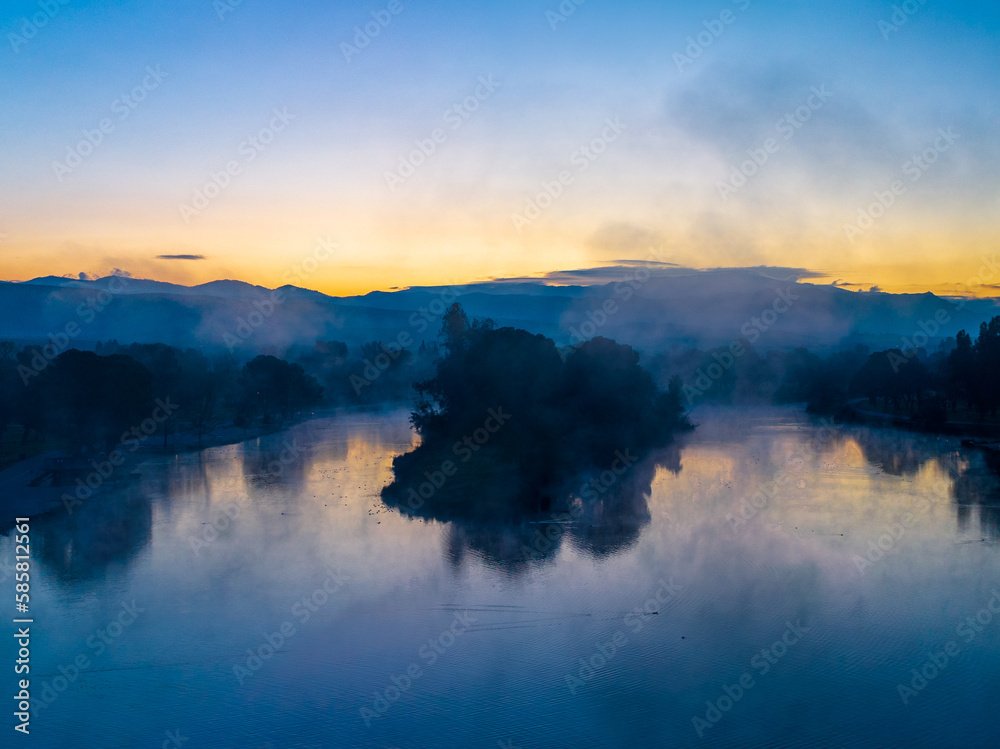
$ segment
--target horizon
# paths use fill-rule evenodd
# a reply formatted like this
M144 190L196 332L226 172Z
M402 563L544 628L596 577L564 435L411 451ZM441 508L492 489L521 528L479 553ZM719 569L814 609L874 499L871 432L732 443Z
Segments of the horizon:
M915 295L930 294L943 298L961 298L985 300L1000 299L1000 285L975 282L977 277L970 277L965 282L932 289L892 290L873 285L845 283L841 279L827 280L829 275L798 268L786 268L771 266L745 266L696 268L646 261L618 261L612 264L587 268L555 270L532 276L498 277L437 284L419 284L367 289L354 294L335 294L312 286L290 282L269 285L238 278L218 278L197 282L180 282L159 278L136 276L126 270L117 268L104 276L92 276L85 273L57 275L52 273L25 279L0 279L0 283L31 284L48 279L86 284L118 277L190 288L195 288L220 283L235 283L271 290L289 287L319 293L332 298L359 297L374 293L396 293L414 290L473 286L531 284L552 288L594 287L611 285L624 279L621 271L639 267L653 267L652 278L658 270L676 277L689 277L701 274L722 273L750 273L761 278L860 293L874 293L896 295ZM992 276L1000 271L1000 263L984 258L982 267Z

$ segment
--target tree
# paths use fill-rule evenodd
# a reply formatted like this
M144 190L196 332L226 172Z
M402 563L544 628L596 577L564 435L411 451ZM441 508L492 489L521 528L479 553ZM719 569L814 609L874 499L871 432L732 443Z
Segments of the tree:
M975 353L978 360L976 373L978 398L982 411L995 415L1000 405L1000 315L981 324L979 335L975 345Z
M7 426L13 421L17 412L18 397L21 386L17 372L17 347L12 341L0 341L0 438L2 438Z
M65 439L77 448L88 449L99 441L110 451L132 427L138 427L151 413L152 402L151 373L131 357L119 354L103 357L93 352L71 349L61 354L36 378L27 386L26 403L35 412L29 419L50 434Z
M184 374L177 349L162 343L148 344L134 343L122 349L121 353L128 355L146 367L152 375L151 385L154 396L161 399L173 397L179 402L180 409L171 414L160 425L163 435L163 446L167 447L169 435L176 422L180 420L189 404L186 397L181 393L182 381Z
M956 345L949 355L947 368L948 386L949 391L955 399L963 399L982 416L996 413L1000 406L1000 390L997 385L1000 372L1000 315L981 324L978 338L974 344L966 331L960 331L956 339Z
M260 417L265 424L271 424L273 420L283 421L295 412L312 406L319 402L322 395L322 388L314 378L306 374L300 365L293 364L269 355L259 355L244 366L239 377L242 393L241 414L248 422Z
M883 398L888 404L888 399L892 397L895 391L892 384L893 374L893 364L889 356L898 357L905 361L898 349L889 350L871 354L865 363L853 378L850 389L854 393L867 397L872 406L876 408L878 398Z
M219 371L212 368L207 359L202 353L193 349L189 349L180 354L180 364L183 375L179 389L178 400L182 405L184 414L192 429L196 432L200 447L204 432L217 422L215 418L222 392L223 376Z
M537 511L559 493L561 485L579 472L609 463L620 450L646 452L669 443L677 431L690 428L681 404L681 385L675 379L663 393L639 363L639 354L630 347L599 337L577 347L563 360L554 342L544 336L509 327L497 329L491 321L470 321L457 303L448 309L442 324L441 341L447 353L438 363L434 377L414 385L421 397L410 419L424 439L420 448L394 461L398 479L435 462L432 456L468 445L471 435L481 434L475 445L480 467L489 466L508 482L517 502L531 497ZM498 413L510 414L501 427L487 433L483 422Z

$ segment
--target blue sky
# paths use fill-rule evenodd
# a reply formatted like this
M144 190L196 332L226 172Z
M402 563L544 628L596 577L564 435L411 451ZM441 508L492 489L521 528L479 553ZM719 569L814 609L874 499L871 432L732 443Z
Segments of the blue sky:
M341 253L317 273L311 285L333 293L544 272L596 264L620 257L648 259L652 247L677 263L698 266L774 264L811 267L850 282L902 289L939 288L964 281L997 246L1000 12L994 3L766 2L615 3L605 2L410 3L336 3L245 0L219 17L220 1L188 0L169 3L55 1L5 3L0 14L0 125L7 136L0 147L0 253L7 278L26 278L47 272L104 274L113 268L181 282L228 276L268 284L323 236L337 239ZM870 226L852 238L847 228L896 179L907 179L907 191ZM939 128L952 128L958 137L915 182L903 176L910 156L932 146ZM823 85L833 94L785 141L775 125ZM626 131L578 173L571 154L601 135L609 118L625 125ZM233 159L241 170L195 217L181 208ZM239 149L247 137L268 126L276 108L294 117L248 164ZM513 219L567 168L574 180L527 226ZM770 138L780 138L777 150L733 193L719 187ZM395 190L388 175L439 127L445 137ZM70 174L55 168L105 118L114 126ZM499 85L455 128L443 113L474 95L483 75ZM347 61L341 46L378 13L392 21ZM166 75L123 120L115 102L147 79L149 67ZM155 261L158 254L203 254L202 261ZM45 21L26 42L23 24L32 15ZM677 65L694 38L699 57Z

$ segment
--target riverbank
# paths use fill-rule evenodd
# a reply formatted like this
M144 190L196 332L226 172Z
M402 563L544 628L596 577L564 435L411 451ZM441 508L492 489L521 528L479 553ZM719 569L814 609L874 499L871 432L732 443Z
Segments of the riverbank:
M194 431L169 432L165 440L162 432L155 432L131 451L122 449L125 461L113 466L106 454L95 454L86 458L75 458L63 450L50 451L19 461L0 472L0 528L9 527L18 517L34 517L65 507L70 513L80 500L78 493L87 492L87 498L109 493L131 482L136 475L136 469L146 460L155 455L177 454L244 442L282 431L309 420L334 415L337 409L314 411L278 425L244 428L226 424L206 430L200 435ZM65 479L72 474L73 480Z
M877 426L882 426L966 438L1000 438L1000 424L984 422L956 421L948 421L933 425L922 422L915 421L912 416L877 411L863 406L867 399L855 399L844 405L851 421Z

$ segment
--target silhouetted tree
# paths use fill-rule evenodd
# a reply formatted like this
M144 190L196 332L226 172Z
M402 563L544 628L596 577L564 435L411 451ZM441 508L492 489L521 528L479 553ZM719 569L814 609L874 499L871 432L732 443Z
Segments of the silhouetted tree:
M644 453L669 443L677 431L690 428L682 407L680 382L672 382L666 391L659 391L650 375L639 366L639 355L631 348L600 337L574 348L564 361L552 339L515 328L496 328L492 321L470 321L457 303L448 309L442 324L441 341L447 353L438 363L435 376L414 386L421 397L410 419L424 439L420 448L393 461L398 481L405 483L408 473L436 460L441 452L454 446L455 455L478 432L485 437L475 443L477 462L485 472L490 466L506 478L501 502L542 511L561 492L562 484L579 470L611 462L617 450ZM498 413L508 414L500 428L486 432L483 421Z
M17 395L21 385L17 371L17 345L10 341L0 341L0 437L1 439L8 425L13 422L17 413Z
M292 364L270 355L260 355L244 365L240 375L240 384L242 392L241 415L249 421L260 417L265 424L271 424L274 420L283 421L296 411L311 407L318 403L322 394L322 388L314 378L306 374L300 365Z
M987 322L981 323L979 335L975 346L978 399L981 411L994 415L1000 407L1000 315Z
M37 417L33 422L48 433L64 439L77 448L88 448L101 441L109 451L121 439L121 435L150 416L152 405L151 373L145 367L130 357L119 354L103 357L93 352L72 349L61 354L28 385L25 401L27 406Z
M184 374L180 360L180 351L163 343L147 344L134 343L119 349L120 353L130 356L148 369L152 376L151 386L154 397L163 399L173 397L181 408L174 412L160 424L164 446L167 446L168 439L176 424L184 415L184 410L187 405L181 394L182 381Z
M206 430L215 424L223 391L224 378L221 372L212 368L207 358L200 352L193 349L188 349L179 355L179 359L182 376L178 386L177 399L183 415L193 431L197 434L199 446Z

